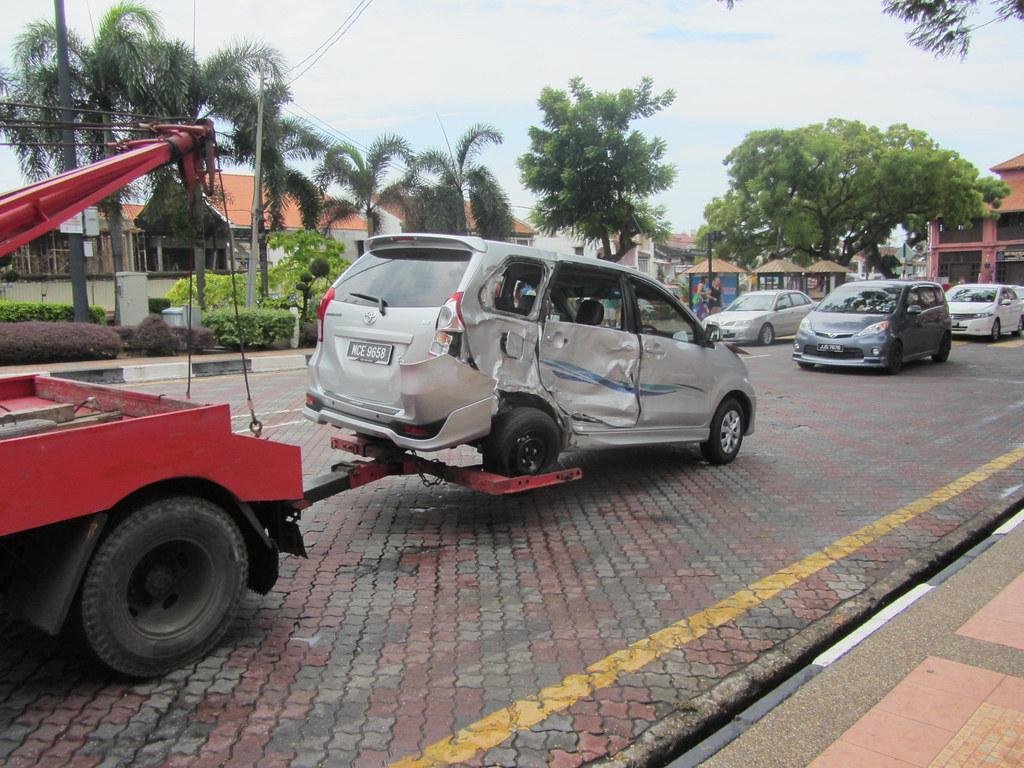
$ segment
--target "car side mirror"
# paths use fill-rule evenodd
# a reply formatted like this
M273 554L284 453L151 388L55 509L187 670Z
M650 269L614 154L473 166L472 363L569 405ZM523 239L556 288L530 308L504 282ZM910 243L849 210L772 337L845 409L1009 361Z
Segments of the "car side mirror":
M922 309L921 305L914 304L908 306L906 311L908 315L917 315L922 313Z
M704 340L708 342L714 342L720 340L721 336L720 328L716 325L711 325L705 327Z

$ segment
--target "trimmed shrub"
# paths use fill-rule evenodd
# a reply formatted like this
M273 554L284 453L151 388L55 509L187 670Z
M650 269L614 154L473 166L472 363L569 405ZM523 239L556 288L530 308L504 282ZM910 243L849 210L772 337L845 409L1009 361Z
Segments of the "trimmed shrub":
M177 339L169 326L157 315L150 315L139 324L132 337L131 344L132 349L153 356L163 356L174 355L177 351Z
M178 352L183 353L188 351L189 345L188 337L191 332L191 348L193 352L197 352L211 349L216 346L216 340L214 334L209 328L201 327L191 329L183 327L172 327L171 330L175 337Z
M136 326L123 326L113 325L115 326L110 326L118 335L122 342L123 347L126 351L132 349L132 340L136 330Z
M74 305L66 304L35 302L20 302L0 301L0 323L37 322L57 322L72 323L74 319ZM90 322L101 325L106 325L106 310L100 306L89 306L89 313Z
M170 300L166 298L148 298L148 305L149 313L152 314L158 315L165 309L170 308L171 304Z
M0 365L8 365L102 359L115 359L123 347L117 332L110 328L91 324L75 323L25 321L26 322L0 324Z
M266 347L279 340L291 337L294 328L295 318L290 312L283 310L239 309L239 323L242 341L247 348ZM209 313L205 316L204 322L212 331L218 343L224 346L235 348L239 347L239 334L234 309L228 308Z

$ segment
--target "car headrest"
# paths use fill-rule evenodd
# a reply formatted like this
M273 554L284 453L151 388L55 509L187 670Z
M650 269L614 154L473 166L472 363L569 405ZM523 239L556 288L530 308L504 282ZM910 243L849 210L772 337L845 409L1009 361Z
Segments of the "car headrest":
M576 318L576 323L595 326L602 324L604 314L604 307L602 303L593 299L585 299L579 306Z

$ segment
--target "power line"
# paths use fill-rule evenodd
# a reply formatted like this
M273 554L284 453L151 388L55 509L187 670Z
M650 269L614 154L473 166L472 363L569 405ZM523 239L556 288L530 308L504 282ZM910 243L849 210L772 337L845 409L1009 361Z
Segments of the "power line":
M80 106L72 106L71 111L75 112L126 117L137 118L163 122L176 122L193 120L188 116L170 116L150 115L120 110L105 110ZM15 107L53 111L62 111L57 106L18 101L0 100L0 107Z
M330 43L332 39L353 16L364 0L360 0L357 4L334 32L322 43L308 55L287 69L284 73L286 75L300 67L308 61Z
M373 0L360 0L360 4L353 10L342 24L318 49L322 48L303 70L285 84L290 86L294 83L313 67L326 53L332 47L347 33L368 7L372 4Z

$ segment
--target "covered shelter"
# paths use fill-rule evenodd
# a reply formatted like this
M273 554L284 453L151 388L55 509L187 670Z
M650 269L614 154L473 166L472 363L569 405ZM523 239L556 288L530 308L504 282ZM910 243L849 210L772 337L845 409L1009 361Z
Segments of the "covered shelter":
M849 268L827 259L823 259L815 262L806 269L806 292L814 301L819 301L832 290L846 281Z
M806 269L785 258L775 258L752 270L756 278L756 286L757 290L778 289L784 289L797 290L806 292Z
M698 262L683 272L686 278L687 298L692 297L695 289L702 282L706 285L710 279L717 277L721 279L722 285L722 304L723 308L736 298L739 293L746 289L748 272L744 269L720 258L712 258L709 263L708 258Z

